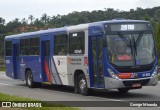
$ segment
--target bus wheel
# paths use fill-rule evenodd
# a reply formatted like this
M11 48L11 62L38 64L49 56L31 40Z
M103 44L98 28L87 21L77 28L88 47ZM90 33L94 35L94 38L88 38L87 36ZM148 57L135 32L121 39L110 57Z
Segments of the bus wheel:
M34 87L33 76L31 71L29 69L26 73L26 85L31 88L33 88Z
M78 77L78 90L81 95L89 95L89 88L88 90L86 79L84 74L80 74Z
M117 90L121 93L126 93L130 90L126 88L122 88Z

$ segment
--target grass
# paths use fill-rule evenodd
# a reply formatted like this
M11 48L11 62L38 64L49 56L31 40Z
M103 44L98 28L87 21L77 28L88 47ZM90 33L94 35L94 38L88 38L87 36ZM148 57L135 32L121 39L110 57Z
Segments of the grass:
M0 71L5 71L5 68L4 67L0 67Z
M79 108L67 107L63 105L53 104L51 104L37 100L32 99L28 98L25 98L17 96L10 95L2 93L0 93L0 101L3 101L1 102L6 101L4 102L11 101L19 101L19 103L23 103L24 101L24 103L32 101L37 102L43 103L42 104L42 105L46 105L50 106L48 105L54 106L56 107L46 107L32 108L31 107L29 108L25 107L27 108L22 108L19 110L81 110ZM10 109L6 109L8 110L12 109L11 107Z
M158 79L160 82L160 75L158 75Z

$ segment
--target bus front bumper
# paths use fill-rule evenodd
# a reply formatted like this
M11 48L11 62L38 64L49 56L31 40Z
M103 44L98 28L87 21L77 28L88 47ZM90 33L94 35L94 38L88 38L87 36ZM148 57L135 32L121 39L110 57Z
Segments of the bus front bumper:
M154 86L158 84L158 76L154 76L154 77L143 78L137 79L116 79L108 77L106 77L104 78L105 82L104 80L105 84L105 89L111 89L124 88L128 88L132 89L136 88L134 89L139 88L132 85L136 84L140 84L142 86L140 87L145 86Z

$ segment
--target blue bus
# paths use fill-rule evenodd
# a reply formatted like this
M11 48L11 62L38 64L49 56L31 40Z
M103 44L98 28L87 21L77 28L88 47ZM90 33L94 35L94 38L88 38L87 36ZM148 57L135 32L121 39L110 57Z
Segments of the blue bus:
M120 92L127 92L132 89L138 89L143 87L141 86L153 86L157 85L158 81L158 61L153 30L152 25L147 21L139 20L113 19L115 20L102 21L59 28L44 30L33 32L24 33L15 35L5 36L5 59L6 75L11 78L18 79L26 81L26 85L31 88L34 87L40 87L43 82L48 82L52 84L59 85L73 86L75 89L75 93L79 93L83 95L87 95L91 93L92 89L116 89Z

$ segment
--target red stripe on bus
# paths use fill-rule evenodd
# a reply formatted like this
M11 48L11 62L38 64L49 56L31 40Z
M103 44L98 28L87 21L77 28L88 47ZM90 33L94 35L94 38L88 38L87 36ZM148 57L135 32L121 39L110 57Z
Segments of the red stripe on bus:
M47 64L47 62L48 61L44 60L44 66L45 72L49 82L52 82L52 78L50 73L49 68Z

